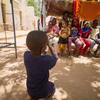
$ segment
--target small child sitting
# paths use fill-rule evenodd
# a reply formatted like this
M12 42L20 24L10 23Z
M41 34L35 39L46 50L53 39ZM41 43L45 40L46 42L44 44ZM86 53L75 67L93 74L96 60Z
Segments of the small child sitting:
M53 83L49 81L49 70L54 67L57 61L57 57L56 57L48 43L48 39L46 33L47 32L39 31L31 31L27 36L26 40L26 44L29 50L24 53L24 63L26 68L27 76L27 89L28 93L31 98L31 100L45 99L50 97L53 96L54 92L55 92L55 88ZM42 53L44 53L47 46L47 45L51 52L51 55L45 55Z
M96 36L96 41L95 39L96 44L98 44L97 48L94 53L96 56L99 49L100 51L100 31ZM100 29L99 28L99 30L100 30Z
M59 33L59 41L58 42L60 54L61 56L64 55L66 49L66 45L68 49L68 44L67 46L68 42L68 38L70 34L70 29L68 25L68 23L64 22L62 22L62 27Z

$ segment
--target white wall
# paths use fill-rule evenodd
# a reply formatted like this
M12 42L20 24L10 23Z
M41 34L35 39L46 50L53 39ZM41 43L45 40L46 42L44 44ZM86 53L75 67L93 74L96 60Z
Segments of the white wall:
M16 30L20 30L21 28L20 23L21 25L20 20L20 12L22 12L22 25L24 30L36 29L34 28L36 27L34 27L36 23L36 21L37 21L35 16L34 15L34 8L32 7L28 7L26 1L27 0L13 0L14 6L14 12L15 22L15 26ZM6 4L6 14L7 12L6 16L6 20L7 24L10 24L8 25L12 26L12 13L11 15L12 12L11 7L10 0L4 0L3 3ZM0 6L0 26L2 22L2 16L1 5ZM2 0L0 0L0 5L1 3L1 1Z
M0 24L4 23L3 22L2 19L2 15L1 4L1 0L0 1Z

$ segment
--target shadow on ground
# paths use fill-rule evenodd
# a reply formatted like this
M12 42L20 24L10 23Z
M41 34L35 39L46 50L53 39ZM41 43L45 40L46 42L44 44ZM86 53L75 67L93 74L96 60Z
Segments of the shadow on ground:
M100 59L90 58L79 56L81 57L76 58L74 57L70 58L60 59L62 61L58 61L57 65L53 70L51 75L51 79L54 81L57 86L58 87L62 87L65 92L66 90L66 97L62 97L62 98L60 97L63 96L63 92L62 91L62 95L59 97L59 94L57 98L61 98L61 99L57 99L60 100L99 100L100 98L100 62L99 64L100 60Z
M26 98L29 98L26 91L26 75L25 68L23 62L23 49L21 48L18 49L18 59L15 58L14 51L11 49L6 49L8 48L4 49L3 48L2 52L0 51L1 54L0 59L1 57L0 64L0 100L29 100Z
M76 57L62 58L59 59L56 65L50 72L50 80L54 82L56 86L56 92L53 98L53 100L100 100L100 59L94 58L92 58L84 57L81 56L77 58ZM10 49L6 49L0 50L0 90L0 100L29 100L29 98L26 91L26 75L25 68L23 62L23 54L25 50L24 46L23 48L19 47L18 50L18 59L15 58L14 51Z

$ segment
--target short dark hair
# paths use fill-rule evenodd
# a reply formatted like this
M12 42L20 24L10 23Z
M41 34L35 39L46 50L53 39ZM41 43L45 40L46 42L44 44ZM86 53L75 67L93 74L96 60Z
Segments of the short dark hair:
M64 15L65 17L66 13L68 18L70 13L67 11L66 11L64 12L63 13L62 17L64 20Z
M29 50L33 51L34 52L41 50L46 44L48 40L48 38L46 34L46 32L40 31L32 31L28 33L26 40L26 44Z
M96 26L98 25L98 20L96 19L93 20L93 25L97 25Z
M63 13L63 17L65 14L69 14L69 12L68 11L64 11Z

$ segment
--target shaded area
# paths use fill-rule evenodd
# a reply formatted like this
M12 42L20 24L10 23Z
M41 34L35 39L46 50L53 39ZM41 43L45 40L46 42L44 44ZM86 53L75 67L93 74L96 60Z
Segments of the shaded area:
M59 63L57 67L54 69L55 73L59 73L55 75L52 78L53 80L55 76L55 83L57 86L58 87L63 87L64 91L66 91L66 92L68 96L64 100L99 100L100 98L100 65L99 61L100 59L96 59L92 58L82 57L81 56L78 58L71 57L73 58L67 58L63 60L64 65L61 64L63 63L57 62ZM60 99L62 100L64 99Z
M50 80L54 82L56 86L56 92L52 100L99 100L100 98L100 58L95 58L91 57L91 58L80 56L78 58L76 57L67 57L58 59L58 61L56 65L50 72ZM25 68L23 62L23 54L26 49L25 44L25 37L21 37L17 40L22 42L20 44L18 41L18 59L15 59L14 50L10 48L0 49L0 100L30 100L28 95L26 91L26 73Z
M45 0L47 5L46 4L47 10L47 14L50 15L54 15L59 16L60 15L61 16L65 11L69 11L67 12L72 13L72 8L73 0Z
M23 56L23 50L22 52L20 48L18 54L19 58L17 59L16 60L13 53L15 52L8 50L5 49L2 56L0 63L0 74L1 72L0 77L0 100L23 100L23 96L24 98L28 97L27 95L26 88L25 83L26 85L26 73L24 67L23 60L21 56ZM4 55L5 53L4 52L8 53L5 55Z

